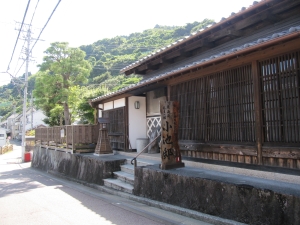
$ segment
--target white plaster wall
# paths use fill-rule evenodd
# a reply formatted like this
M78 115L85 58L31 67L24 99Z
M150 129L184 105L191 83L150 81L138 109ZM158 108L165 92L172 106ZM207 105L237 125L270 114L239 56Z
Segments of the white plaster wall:
M114 109L113 108L113 101L105 103L104 104L104 110Z
M0 147L4 146L6 143L6 130L2 128L0 128Z
M124 107L125 105L125 98L121 98L123 99L114 100L114 108Z
M133 96L128 98L128 104L129 134L129 138L131 145L133 149L136 149L136 139L139 138L147 138L146 109L146 98L144 97ZM139 100L140 104L140 108L135 110L134 106L134 102Z
M39 125L43 125L48 126L44 123L43 119L47 118L46 117L42 111L40 110L36 110L38 111L33 112L33 128L34 128ZM26 131L31 129L31 116L32 115L28 114L29 119L29 123L26 124L25 129Z

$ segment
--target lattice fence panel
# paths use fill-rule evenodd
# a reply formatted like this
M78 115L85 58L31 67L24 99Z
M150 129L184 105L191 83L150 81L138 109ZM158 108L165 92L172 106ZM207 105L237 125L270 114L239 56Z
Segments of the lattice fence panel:
M300 63L300 51L283 55L259 62L261 83L262 85L261 89L262 103L263 107L262 112L263 116L264 142L291 143L300 143L300 71L299 67Z
M178 84L171 87L171 97L172 101L179 101L180 107L179 139L184 140L197 140L207 142L209 141L216 142L255 142L255 121L253 91L253 83L250 64L245 66L217 73L204 77Z
M160 132L161 126L161 117L159 116L156 116L152 117L147 117L147 137L150 139L153 134L156 136L156 133L159 132Z
M109 118L110 122L108 126L108 132L110 136L111 147L117 150L121 150L125 151L126 149L126 138L127 132L126 134L125 115L125 107L121 107L121 108L112 109L112 110L103 111L103 117L108 118Z

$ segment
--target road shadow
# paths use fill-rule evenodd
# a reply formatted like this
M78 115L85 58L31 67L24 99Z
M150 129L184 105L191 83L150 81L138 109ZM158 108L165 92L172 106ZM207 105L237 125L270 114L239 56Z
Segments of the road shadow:
M39 188L46 186L60 185L59 184L59 183L54 181L53 179L45 178L41 175L37 173L31 168L22 168L22 164L16 163L10 163L5 165L1 165L0 180L0 198L4 197L8 195L12 195L16 194L30 191L34 189ZM16 169L11 169L8 167L15 167ZM14 183L9 181L14 180ZM16 168L19 166L19 169Z
M150 224L157 225L163 223L158 223L150 218L136 214L132 217L128 216L129 210L121 203L117 200L115 196L103 193L94 189L91 189L87 187L88 191L82 190L82 186L77 187L78 184L67 181L59 180L43 171L29 167L30 168L22 168L22 164L16 164L14 168L10 169L8 167L14 165L1 165L0 167L2 172L0 172L0 198L10 195L20 194L26 192L35 191L33 190L52 186L56 186L55 188L76 199L85 207L99 215L99 220L103 219L117 225L128 224L136 225L141 224L149 224L149 219L151 220ZM124 201L128 201L125 198Z
M10 145L11 144L18 146L22 146L22 141L20 140L15 139L11 139L10 141Z

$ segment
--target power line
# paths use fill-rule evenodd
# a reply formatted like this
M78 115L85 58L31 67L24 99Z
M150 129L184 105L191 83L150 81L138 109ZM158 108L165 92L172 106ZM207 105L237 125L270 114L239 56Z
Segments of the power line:
M26 41L25 39L22 47L21 50L18 60L18 61L13 74L14 74L16 77L18 73L22 67L24 63L24 60L20 68L16 74L15 72L17 68L19 60L20 62L20 57L22 53L22 49L23 49L26 42ZM29 25L29 29L31 27L33 19L35 15L36 10L39 3L39 0L38 0L35 7L31 20Z
M45 28L50 20L55 11L59 4L60 4L61 0L59 0L52 12L43 28L42 29L38 37L32 47L29 53L30 54L31 54L33 49L40 37ZM24 60L23 62L16 74L18 74L21 69L23 66L25 62Z
M52 12L43 28L42 29L38 37L32 47L30 51L30 53L31 53L35 45L39 39L42 33L50 20L52 16L57 8L61 1L62 0L59 0Z
M15 51L19 38L24 22L26 17L27 13L30 3L31 0L28 0L27 6L24 14L20 29L18 35L17 39L16 40L15 44L11 57L10 61L7 68L7 72L10 68L10 65Z
M30 27L31 26L33 19L35 15L36 10L39 3L39 0L38 0L33 13L30 23Z

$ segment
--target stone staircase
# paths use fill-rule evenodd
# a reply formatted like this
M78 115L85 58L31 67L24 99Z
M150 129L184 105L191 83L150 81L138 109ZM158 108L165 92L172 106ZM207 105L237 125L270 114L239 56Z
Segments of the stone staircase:
M132 158L126 160L126 164L122 165L121 166L121 171L114 172L114 177L112 178L104 179L104 186L113 189L127 193L131 194L133 193L134 183L134 167L135 166L131 165L131 160ZM137 162L137 166L143 166L157 164L158 162L156 161L144 159L139 159L138 157Z

